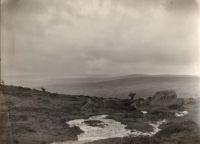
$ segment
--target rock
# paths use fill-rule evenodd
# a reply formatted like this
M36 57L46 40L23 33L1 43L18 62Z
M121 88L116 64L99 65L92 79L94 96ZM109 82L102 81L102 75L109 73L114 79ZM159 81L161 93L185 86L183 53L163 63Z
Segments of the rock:
M132 103L130 106L136 109L138 107L136 103Z
M170 105L169 104L168 109L173 110L178 110L179 111L184 110L184 107L182 105L174 104L172 105Z
M162 91L156 92L156 93L153 97L150 103L151 106L163 106L166 107L164 106L176 105L174 104L179 105L183 105L184 102L183 99L178 99L175 91L167 90L166 91Z
M185 104L195 104L196 102L197 101L193 98L186 98L185 100Z
M141 111L137 110L133 111L134 112L124 114L124 118L142 118L143 117L143 113Z
M149 119L153 120L157 120L160 119L160 120L164 119L168 119L174 117L174 113L169 111L167 107L157 106L153 106L155 107L151 107L149 110L149 111L148 115L147 115Z
M103 128L109 124L106 124L103 122L99 120L87 120L83 122L85 123L85 124L92 127L96 127Z

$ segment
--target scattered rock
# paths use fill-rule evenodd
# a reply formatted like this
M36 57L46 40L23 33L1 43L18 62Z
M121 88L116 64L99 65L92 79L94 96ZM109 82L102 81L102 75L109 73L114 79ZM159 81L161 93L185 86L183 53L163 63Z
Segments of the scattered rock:
M179 111L184 110L184 109L183 105L173 104L171 105L170 105L167 107L171 110L178 110Z
M147 115L149 119L154 120L161 119L159 120L166 119L174 117L174 112L169 111L167 107L155 106L153 107L149 110L149 111L148 115Z
M137 110L133 111L134 112L124 114L124 118L140 118L144 115L143 114L141 111Z
M195 104L196 103L196 99L192 98L188 98L186 99L185 100L185 104Z
M106 124L99 120L87 120L83 122L85 123L85 124L89 126L96 127L103 128L108 124Z

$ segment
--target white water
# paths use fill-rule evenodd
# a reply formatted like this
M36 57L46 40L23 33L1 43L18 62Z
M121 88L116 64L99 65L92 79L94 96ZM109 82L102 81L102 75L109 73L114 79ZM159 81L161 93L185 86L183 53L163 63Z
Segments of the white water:
M81 119L73 120L66 123L69 124L70 127L77 126L84 132L79 135L78 136L78 141L70 141L59 143L60 142L51 143L54 144L84 144L85 142L89 142L97 140L104 139L112 138L129 136L130 135L135 137L140 136L152 136L154 135L161 130L159 127L160 125L166 122L166 120L159 121L156 123L150 123L149 121L149 125L153 127L153 131L149 132L143 132L136 130L127 130L125 125L119 122L112 119L106 119L107 115L100 115L96 116L93 116L87 119ZM98 127L89 126L84 123L84 121L88 121L89 120L98 120L104 123L106 125L102 128Z

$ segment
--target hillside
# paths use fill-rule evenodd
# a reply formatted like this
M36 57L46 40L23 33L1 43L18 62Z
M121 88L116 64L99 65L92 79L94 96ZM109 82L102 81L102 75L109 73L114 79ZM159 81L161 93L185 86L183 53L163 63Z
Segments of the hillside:
M145 144L145 141L151 141L155 144L163 142L168 142L166 139L170 136L175 143L179 142L183 144L193 143L194 144L198 144L200 139L199 136L199 128L195 121L198 121L198 114L191 116L194 106L198 104L196 100L192 99L185 99L186 105L176 104L176 94L172 91L165 91L169 94L169 99L164 100L162 97L154 95L158 98L154 104L160 104L160 100L171 104L166 107L151 105L151 98L143 99L137 99L133 101L129 99L107 98L91 97L80 95L67 95L52 93L45 91L41 91L33 89L13 86L7 86L3 89L3 93L1 96L5 100L1 102L1 108L6 106L8 110L4 110L6 116L4 120L2 119L1 124L4 124L8 126L6 131L1 132L9 137L6 144L10 144L9 140L13 140L14 144L49 144L53 142L57 142L66 141L65 144L76 144L76 140L79 140L82 135L84 141L86 135L80 124L76 125L77 122L84 120L84 123L89 127L100 127L101 131L105 128L114 128L108 125L111 123L116 124L117 130L113 136L109 129L106 140L103 140L103 143L108 144L113 144L117 141L121 144L132 144L133 140L137 144ZM121 142L116 137L120 137L124 136L115 134L121 134L119 127L126 137L129 133L133 135L144 135L144 138L136 137L123 138ZM189 115L184 115L184 110L189 110ZM93 141L94 144L102 143L101 139L100 141ZM146 135L152 135L152 137L146 137ZM97 134L95 139L100 138ZM80 140L79 144L84 144ZM99 133L93 132L94 135ZM191 109L187 109L187 107L193 108ZM108 120L109 124L105 124ZM72 127L71 124L75 124Z

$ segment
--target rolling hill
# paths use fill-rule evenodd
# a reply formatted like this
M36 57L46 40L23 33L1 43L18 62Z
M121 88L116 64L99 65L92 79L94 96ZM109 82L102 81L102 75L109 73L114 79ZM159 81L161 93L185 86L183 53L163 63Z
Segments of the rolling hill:
M168 90L168 89L176 91L179 97L199 97L200 87L200 78L196 76L174 75L130 75L128 76L111 77L95 78L85 78L77 79L79 78L71 79L55 79L48 82L44 82L41 86L45 87L48 91L69 94L74 94L104 97L126 98L130 92L136 92L138 97L145 97L152 96L156 91L163 90Z

